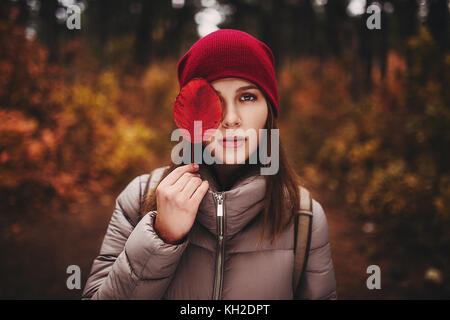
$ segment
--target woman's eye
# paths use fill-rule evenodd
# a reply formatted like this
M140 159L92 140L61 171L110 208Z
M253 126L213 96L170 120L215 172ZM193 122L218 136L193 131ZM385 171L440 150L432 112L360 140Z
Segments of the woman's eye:
M243 94L240 99L242 101L251 101L256 100L256 96L252 94Z

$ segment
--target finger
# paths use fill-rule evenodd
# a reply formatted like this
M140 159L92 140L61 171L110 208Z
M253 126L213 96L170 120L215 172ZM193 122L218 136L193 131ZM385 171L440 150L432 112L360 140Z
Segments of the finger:
M191 173L187 172L186 172L170 187L173 188L178 191L181 192L186 185L191 179L195 177L195 175Z
M191 178L182 191L188 199L191 198L191 197L193 194L202 183L203 181L199 178Z
M209 184L207 180L204 180L202 183L196 190L193 194L190 200L191 200L197 205L199 204L208 190L209 188Z
M189 164L178 167L175 169L165 177L161 183L164 183L164 185L170 186L174 184L184 173L189 172L194 172L198 170L198 164L194 164L193 163Z

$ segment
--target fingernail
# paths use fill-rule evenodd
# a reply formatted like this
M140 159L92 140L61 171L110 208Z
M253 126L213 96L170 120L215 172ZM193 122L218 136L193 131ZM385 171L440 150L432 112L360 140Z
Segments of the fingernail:
M194 169L198 169L199 167L200 166L196 163L193 164Z

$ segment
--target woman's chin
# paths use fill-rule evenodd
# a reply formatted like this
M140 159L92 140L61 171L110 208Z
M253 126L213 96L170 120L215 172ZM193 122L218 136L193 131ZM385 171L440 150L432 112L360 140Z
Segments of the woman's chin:
M233 149L231 148L225 148L215 154L216 159L220 160L221 163L226 164L241 164L245 163L246 159L248 158L244 148Z
M222 160L221 162L222 164L231 165L245 164L245 160L247 159L240 159L242 160L230 161Z

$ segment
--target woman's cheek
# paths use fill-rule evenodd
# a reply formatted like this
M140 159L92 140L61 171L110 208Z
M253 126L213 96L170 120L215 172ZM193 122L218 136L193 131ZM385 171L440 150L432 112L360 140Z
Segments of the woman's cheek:
M241 109L241 115L247 128L253 128L257 130L264 128L268 115L268 108L267 103L264 99L264 101L259 101L252 104L246 106Z

